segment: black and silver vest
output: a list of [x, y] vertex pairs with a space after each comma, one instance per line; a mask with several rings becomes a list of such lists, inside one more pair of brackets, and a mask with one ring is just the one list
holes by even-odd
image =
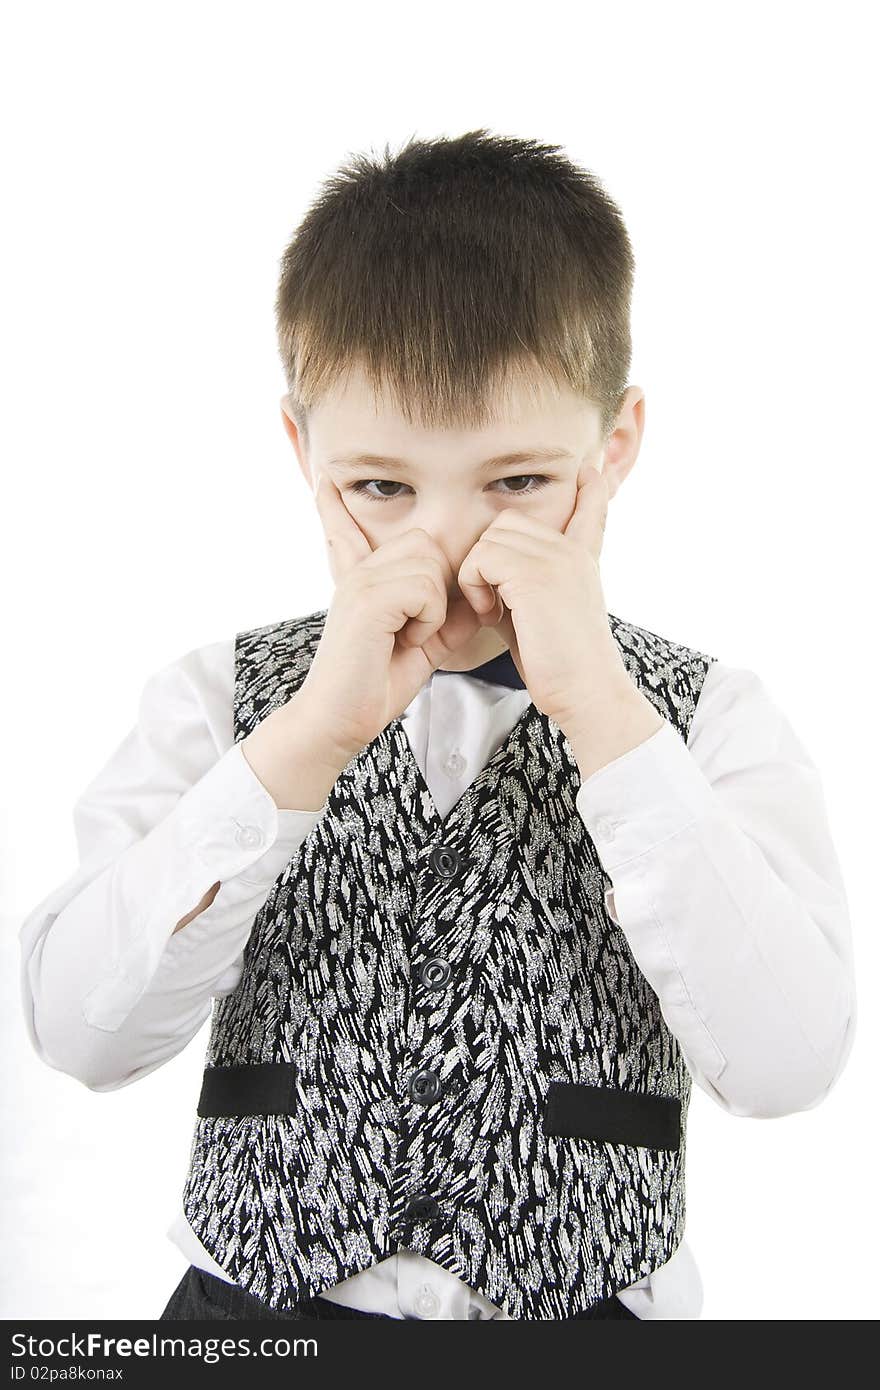
[[[440, 1264], [516, 1319], [566, 1319], [644, 1277], [672, 1256], [684, 1232], [686, 1119], [692, 1081], [680, 1049], [603, 898], [610, 883], [575, 803], [581, 780], [572, 748], [558, 726], [531, 704], [445, 818], [436, 808], [398, 717], [348, 763], [329, 793], [326, 810], [273, 885], [247, 939], [241, 983], [215, 1002], [183, 1202], [186, 1216], [205, 1247], [236, 1283], [281, 1313], [406, 1247]], [[327, 609], [236, 634], [234, 732], [238, 742], [300, 687], [322, 634]], [[714, 658], [608, 615], [629, 676], [685, 741], [708, 667]]]

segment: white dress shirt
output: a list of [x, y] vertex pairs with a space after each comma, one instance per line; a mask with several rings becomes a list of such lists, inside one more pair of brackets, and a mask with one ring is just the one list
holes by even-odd
[[[732, 1116], [781, 1116], [818, 1105], [839, 1077], [852, 1047], [856, 1010], [850, 917], [817, 769], [756, 674], [715, 662], [708, 669], [686, 744], [670, 723], [583, 781], [575, 801], [611, 883], [605, 905], [625, 936], [699, 1087]], [[143, 687], [136, 724], [73, 806], [80, 867], [29, 914], [20, 930], [23, 1007], [28, 1034], [39, 1058], [98, 1092], [129, 1085], [179, 1053], [209, 1019], [213, 998], [233, 991], [241, 975], [244, 944], [275, 880], [323, 812], [279, 809], [233, 738], [234, 640], [197, 647], [152, 676]], [[436, 672], [403, 713], [403, 724], [439, 813], [445, 817], [499, 746], [529, 703], [528, 692], [454, 673]], [[322, 1293], [337, 1303], [403, 1318], [506, 1318], [508, 1314], [431, 1260], [404, 1249]], [[670, 1260], [618, 1295], [639, 1318], [698, 1318], [703, 1289], [693, 1256], [683, 1240]], [[232, 1283], [197, 1238], [181, 1207], [166, 1233], [189, 1262]], [[210, 906], [175, 934], [174, 927], [218, 880], [222, 884]]]

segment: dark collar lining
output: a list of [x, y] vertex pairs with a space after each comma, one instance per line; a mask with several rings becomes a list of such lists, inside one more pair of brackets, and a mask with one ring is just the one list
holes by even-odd
[[521, 679], [508, 649], [502, 653], [477, 667], [467, 671], [455, 672], [434, 671], [435, 675], [453, 674], [466, 676], [491, 683], [504, 685], [514, 689], [525, 689], [524, 683]]

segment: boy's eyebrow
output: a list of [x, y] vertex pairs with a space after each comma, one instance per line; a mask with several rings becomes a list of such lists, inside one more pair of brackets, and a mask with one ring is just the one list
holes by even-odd
[[[575, 457], [569, 450], [549, 446], [535, 446], [528, 449], [506, 452], [483, 461], [477, 468], [477, 472], [487, 472], [496, 467], [513, 466], [523, 463], [536, 461], [547, 462], [566, 458], [571, 460]], [[329, 465], [367, 466], [372, 468], [388, 465], [404, 470], [411, 466], [407, 460], [384, 455], [366, 453], [339, 455], [329, 460]]]

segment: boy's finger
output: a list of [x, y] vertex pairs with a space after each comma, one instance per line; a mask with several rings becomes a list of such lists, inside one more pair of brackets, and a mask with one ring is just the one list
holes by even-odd
[[592, 465], [585, 468], [583, 478], [579, 475], [575, 506], [563, 533], [581, 545], [587, 547], [598, 561], [602, 547], [609, 505], [609, 495], [607, 482], [601, 470]]
[[372, 546], [348, 510], [337, 488], [328, 475], [321, 471], [318, 475], [314, 493], [316, 505], [324, 530], [327, 543], [332, 550], [342, 573], [372, 552]]

